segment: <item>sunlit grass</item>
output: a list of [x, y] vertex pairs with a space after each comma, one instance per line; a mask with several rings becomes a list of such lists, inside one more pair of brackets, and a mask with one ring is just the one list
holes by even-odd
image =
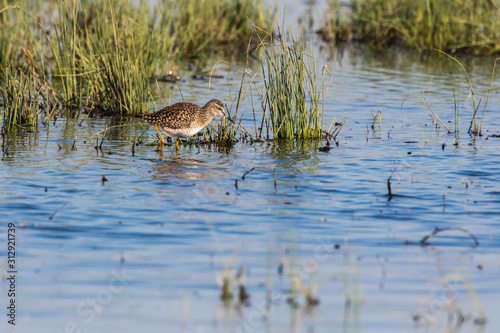
[[500, 53], [500, 8], [494, 1], [486, 0], [423, 0], [419, 1], [397, 0], [354, 0], [348, 8], [337, 0], [329, 0], [329, 16], [321, 32], [326, 38], [339, 40], [352, 39], [366, 42], [380, 49], [397, 44], [411, 47], [420, 51], [429, 50], [433, 48], [440, 49], [450, 53], [460, 50], [468, 53], [488, 55]]
[[158, 0], [153, 10], [148, 1], [117, 0], [89, 1], [75, 0], [44, 3], [33, 0], [20, 0], [14, 5], [8, 5], [8, 1], [0, 0], [0, 51], [0, 66], [15, 66], [26, 61], [22, 48], [36, 55], [30, 65], [51, 73], [52, 82], [62, 92], [57, 95], [58, 102], [66, 106], [77, 106], [78, 112], [82, 105], [98, 106], [110, 113], [133, 114], [146, 111], [144, 103], [149, 95], [148, 78], [168, 74], [176, 61], [188, 57], [200, 57], [217, 49], [238, 51], [254, 33], [252, 23], [265, 26], [270, 14], [262, 9], [262, 0], [208, 0], [204, 1], [188, 0]]
[[6, 67], [1, 70], [2, 77], [0, 90], [3, 102], [3, 108], [1, 111], [3, 120], [2, 129], [6, 132], [10, 132], [16, 128], [37, 129], [39, 114], [44, 110], [49, 110], [47, 88], [41, 80], [39, 75], [35, 71], [31, 69]]
[[[490, 97], [494, 80], [496, 69], [496, 65], [500, 58], [498, 58], [494, 61], [488, 93], [483, 103], [482, 112], [478, 112], [481, 106], [482, 99], [477, 100], [474, 86], [466, 69], [459, 60], [444, 52], [436, 49], [436, 51], [448, 57], [455, 62], [456, 62], [463, 72], [464, 76], [461, 82], [459, 83], [457, 88], [453, 90], [454, 100], [455, 133], [455, 143], [458, 139], [458, 134], [461, 110], [460, 105], [460, 86], [464, 81], [468, 88], [468, 96], [472, 101], [472, 117], [470, 121], [470, 125], [467, 132], [472, 136], [482, 136], [482, 127]], [[415, 95], [431, 112], [436, 118], [438, 122], [438, 126], [443, 126], [451, 134], [450, 130], [431, 107], [425, 97], [425, 93], [422, 91], [422, 97]], [[481, 114], [480, 119], [478, 113]]]
[[323, 138], [323, 105], [325, 89], [325, 76], [329, 75], [327, 68], [323, 67], [321, 81], [319, 83], [316, 71], [316, 61], [303, 37], [295, 38], [291, 34], [281, 31], [278, 25], [278, 33], [280, 37], [276, 37], [269, 33], [267, 40], [261, 40], [260, 46], [263, 50], [262, 74], [265, 89], [261, 100], [261, 104], [264, 112], [265, 124], [270, 128], [274, 138], [280, 139], [311, 138]]

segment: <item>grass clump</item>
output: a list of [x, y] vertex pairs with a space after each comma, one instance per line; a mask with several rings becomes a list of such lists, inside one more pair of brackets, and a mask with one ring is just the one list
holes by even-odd
[[[452, 56], [440, 50], [435, 50], [438, 52], [448, 57], [452, 60], [457, 63], [463, 72], [464, 77], [456, 89], [453, 89], [454, 98], [455, 128], [455, 144], [458, 144], [459, 123], [461, 110], [460, 107], [460, 84], [465, 82], [469, 91], [467, 99], [468, 101], [469, 97], [472, 101], [472, 116], [467, 133], [473, 137], [482, 136], [482, 127], [487, 108], [493, 85], [496, 69], [496, 65], [500, 58], [495, 59], [492, 70], [491, 79], [487, 96], [483, 104], [484, 104], [482, 112], [478, 112], [480, 109], [482, 99], [477, 100], [477, 98], [474, 87], [467, 71], [461, 62]], [[452, 132], [447, 128], [445, 124], [432, 109], [427, 101], [424, 92], [422, 94], [422, 98], [415, 94], [415, 95], [431, 112], [436, 117], [438, 126], [440, 124], [450, 133]], [[478, 113], [481, 113], [480, 119]]]
[[18, 127], [29, 129], [36, 129], [38, 124], [38, 117], [40, 112], [44, 109], [48, 111], [52, 108], [49, 101], [50, 87], [40, 77], [39, 73], [32, 69], [6, 67], [1, 70], [2, 76], [1, 86], [0, 90], [3, 101], [3, 108], [2, 113], [3, 123], [2, 128], [4, 132], [10, 132]]
[[55, 74], [60, 80], [64, 93], [61, 99], [66, 106], [75, 106], [80, 104], [81, 100], [83, 83], [81, 74], [82, 70], [81, 66], [78, 66], [79, 59], [77, 58], [78, 46], [78, 28], [77, 21], [78, 7], [76, 1], [57, 1], [57, 8], [59, 24], [54, 27], [55, 37], [55, 41], [51, 42], [55, 45], [54, 57], [57, 65]]
[[121, 114], [137, 114], [146, 111], [146, 103], [150, 91], [148, 82], [146, 61], [148, 54], [148, 45], [145, 36], [140, 35], [139, 39], [145, 38], [146, 43], [141, 42], [136, 46], [136, 38], [133, 32], [123, 28], [123, 22], [119, 22], [122, 18], [115, 15], [114, 3], [109, 0], [108, 6], [101, 8], [107, 15], [98, 20], [91, 26], [85, 26], [85, 43], [82, 48], [85, 53], [81, 60], [89, 83], [89, 92], [87, 97], [91, 104], [96, 105], [102, 109]]
[[269, 16], [264, 14], [262, 7], [262, 0], [218, 0], [204, 1], [182, 0], [178, 1], [164, 0], [161, 7], [170, 8], [175, 13], [173, 19], [174, 24], [173, 31], [182, 31], [182, 35], [177, 33], [175, 43], [178, 54], [186, 56], [196, 56], [205, 52], [218, 46], [224, 46], [235, 45], [239, 48], [245, 45], [250, 36], [254, 33], [252, 23], [262, 26], [269, 21]]
[[325, 26], [319, 32], [328, 39], [351, 39], [372, 44], [380, 50], [392, 45], [400, 45], [412, 47], [420, 51], [429, 51], [433, 48], [439, 49], [452, 53], [459, 50], [468, 53], [479, 55], [488, 55], [500, 53], [500, 7], [492, 0], [424, 0], [420, 1], [398, 0], [353, 0], [349, 10], [341, 6], [338, 0], [329, 0], [329, 16]]
[[112, 113], [138, 114], [147, 110], [145, 104], [149, 95], [149, 78], [166, 75], [171, 71], [172, 63], [186, 57], [202, 56], [206, 53], [224, 48], [235, 50], [240, 48], [242, 41], [248, 40], [253, 33], [252, 22], [263, 25], [268, 17], [262, 13], [262, 0], [203, 0], [158, 0], [153, 10], [148, 0], [135, 1], [131, 0], [79, 0], [44, 2], [33, 0], [18, 0], [15, 5], [9, 5], [7, 0], [0, 0], [0, 25], [0, 65], [15, 66], [26, 62], [22, 48], [37, 56], [36, 62], [29, 63], [46, 73], [51, 73], [52, 83], [62, 91], [57, 96], [57, 101], [66, 106], [97, 108]]
[[[23, 62], [23, 53], [22, 48], [29, 49], [35, 49], [37, 42], [40, 38], [40, 34], [37, 27], [33, 25], [33, 21], [24, 15], [21, 11], [15, 10], [18, 7], [12, 4], [13, 1], [5, 0], [0, 0], [0, 67], [15, 66], [21, 66]], [[43, 15], [46, 13], [41, 9], [41, 5], [37, 0], [30, 4], [31, 11], [39, 15]], [[26, 0], [15, 1], [18, 6], [20, 2], [25, 5]]]
[[283, 34], [278, 27], [278, 37], [268, 34], [273, 43], [266, 43], [262, 39], [259, 46], [263, 48], [264, 54], [264, 60], [262, 64], [262, 74], [265, 89], [261, 101], [266, 125], [270, 128], [274, 138], [281, 139], [311, 139], [322, 138], [323, 132], [323, 106], [325, 87], [325, 74], [329, 73], [325, 66], [322, 72], [321, 83], [318, 83], [315, 58], [309, 54], [308, 45], [302, 36], [297, 40], [289, 34]]

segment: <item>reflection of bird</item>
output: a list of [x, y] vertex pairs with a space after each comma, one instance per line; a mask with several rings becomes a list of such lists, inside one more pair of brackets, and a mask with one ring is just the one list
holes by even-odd
[[[170, 137], [178, 139], [190, 137], [197, 133], [211, 122], [214, 116], [219, 115], [225, 115], [224, 110], [224, 106], [221, 101], [212, 98], [203, 108], [192, 103], [182, 102], [176, 103], [166, 107], [158, 111], [150, 113], [135, 116], [154, 125], [157, 132], [160, 138], [161, 142], [159, 150], [163, 149], [164, 142], [160, 130]], [[176, 150], [179, 150], [178, 140], [176, 140]]]

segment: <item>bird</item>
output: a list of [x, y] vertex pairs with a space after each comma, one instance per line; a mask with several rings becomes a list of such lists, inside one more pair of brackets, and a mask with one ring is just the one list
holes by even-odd
[[178, 139], [190, 137], [197, 133], [209, 124], [215, 116], [220, 115], [225, 116], [224, 107], [223, 103], [216, 99], [212, 99], [202, 107], [193, 103], [185, 102], [180, 102], [173, 104], [155, 112], [136, 115], [137, 118], [148, 122], [154, 125], [161, 142], [158, 150], [163, 149], [164, 141], [160, 130], [167, 136], [176, 139], [176, 151], [179, 151], [179, 146]]

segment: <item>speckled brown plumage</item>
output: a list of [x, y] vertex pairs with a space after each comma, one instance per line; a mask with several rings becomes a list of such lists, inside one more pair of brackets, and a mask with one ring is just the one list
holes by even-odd
[[137, 117], [154, 125], [168, 136], [174, 138], [183, 138], [192, 136], [209, 124], [215, 115], [224, 115], [224, 105], [218, 100], [212, 98], [203, 108], [193, 103], [181, 102], [173, 104], [155, 112], [139, 115]]

